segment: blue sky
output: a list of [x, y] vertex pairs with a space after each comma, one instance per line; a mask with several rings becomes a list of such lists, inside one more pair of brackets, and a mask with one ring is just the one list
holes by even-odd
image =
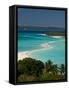
[[18, 25], [22, 26], [26, 25], [35, 26], [39, 26], [52, 27], [58, 27], [65, 28], [65, 11], [53, 10], [45, 10], [41, 9], [43, 10], [39, 9], [30, 9], [22, 8], [18, 8]]

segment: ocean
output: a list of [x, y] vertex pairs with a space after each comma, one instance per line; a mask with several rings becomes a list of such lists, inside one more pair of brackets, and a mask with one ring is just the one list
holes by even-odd
[[[65, 64], [65, 37], [60, 37], [58, 38], [51, 36], [46, 35], [46, 32], [38, 31], [39, 30], [35, 31], [28, 31], [18, 30], [18, 52], [22, 52], [35, 50], [39, 49], [39, 51], [35, 52], [31, 54], [31, 58], [38, 59], [36, 60], [41, 60], [43, 62], [47, 62], [45, 61], [50, 60], [54, 62], [52, 63], [59, 64]], [[50, 48], [46, 50], [40, 50], [41, 49], [44, 47], [40, 46], [45, 43], [48, 43], [49, 45], [53, 47], [54, 48]]]

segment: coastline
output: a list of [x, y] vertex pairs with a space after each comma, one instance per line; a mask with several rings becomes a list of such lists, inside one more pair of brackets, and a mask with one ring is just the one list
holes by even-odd
[[53, 48], [52, 46], [47, 43], [45, 43], [41, 44], [41, 46], [42, 48], [29, 51], [19, 52], [18, 53], [18, 60], [23, 60], [25, 58], [30, 58], [32, 53], [38, 52], [43, 50], [47, 50]]
[[55, 38], [61, 38], [65, 36], [63, 36], [49, 36]]
[[[56, 41], [51, 41], [47, 43], [44, 43], [40, 44], [41, 48], [39, 49], [35, 49], [30, 51], [26, 51], [18, 52], [18, 60], [23, 60], [25, 58], [30, 58], [33, 53], [38, 52], [43, 50], [47, 50], [53, 48], [53, 46], [49, 44], [51, 43], [55, 43]], [[57, 41], [59, 44], [60, 41], [64, 41], [65, 40], [61, 40]], [[59, 36], [58, 35], [58, 37], [59, 37]], [[60, 36], [60, 38], [61, 38], [61, 37]]]

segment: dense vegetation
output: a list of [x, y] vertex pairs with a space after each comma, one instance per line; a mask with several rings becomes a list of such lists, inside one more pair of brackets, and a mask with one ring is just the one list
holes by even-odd
[[19, 82], [34, 81], [50, 80], [63, 80], [65, 77], [64, 78], [65, 74], [65, 68], [64, 64], [59, 65], [59, 66], [56, 64], [52, 64], [54, 63], [50, 60], [49, 60], [45, 63], [41, 62], [43, 61], [33, 59], [31, 58], [26, 58], [22, 60], [19, 60], [18, 63], [18, 71], [17, 75], [18, 73], [18, 77], [17, 81]]
[[49, 35], [54, 36], [65, 36], [65, 33], [63, 32], [48, 32], [45, 34]]

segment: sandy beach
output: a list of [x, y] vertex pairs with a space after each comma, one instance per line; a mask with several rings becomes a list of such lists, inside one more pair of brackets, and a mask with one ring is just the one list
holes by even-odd
[[47, 43], [43, 43], [45, 44], [41, 44], [41, 46], [42, 48], [29, 51], [19, 52], [18, 53], [18, 60], [21, 60], [25, 58], [31, 57], [31, 54], [36, 52], [44, 50], [49, 50], [47, 49], [54, 48], [52, 46]]
[[50, 36], [54, 38], [60, 38], [64, 36], [62, 36]]

